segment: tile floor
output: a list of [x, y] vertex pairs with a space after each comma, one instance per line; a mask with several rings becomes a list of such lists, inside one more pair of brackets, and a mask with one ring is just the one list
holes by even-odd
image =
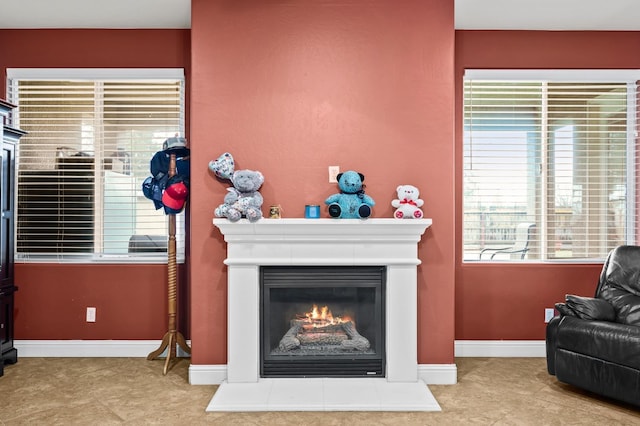
[[188, 384], [188, 360], [180, 360], [166, 375], [162, 375], [164, 360], [147, 361], [143, 358], [19, 358], [18, 364], [5, 366], [4, 376], [0, 378], [0, 425], [177, 425], [181, 424], [198, 425], [210, 424], [227, 425], [461, 425], [631, 425], [640, 424], [640, 409], [595, 396], [561, 383], [546, 373], [545, 358], [456, 358], [459, 384], [428, 386], [443, 410], [436, 412], [205, 412], [206, 408], [218, 386], [193, 386]]

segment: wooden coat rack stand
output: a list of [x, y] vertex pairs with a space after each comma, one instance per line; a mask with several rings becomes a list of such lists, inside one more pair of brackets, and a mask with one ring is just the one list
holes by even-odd
[[[166, 350], [167, 352], [162, 375], [166, 375], [171, 366], [171, 361], [177, 359], [176, 350], [176, 345], [180, 347], [186, 354], [191, 354], [191, 350], [182, 334], [176, 329], [177, 303], [177, 278], [176, 255], [176, 219], [175, 214], [168, 214], [168, 221], [169, 234], [168, 241], [168, 330], [162, 340], [160, 347], [147, 356], [147, 360], [153, 360], [157, 358]], [[171, 153], [169, 165], [169, 177], [175, 176], [176, 171], [176, 155]]]

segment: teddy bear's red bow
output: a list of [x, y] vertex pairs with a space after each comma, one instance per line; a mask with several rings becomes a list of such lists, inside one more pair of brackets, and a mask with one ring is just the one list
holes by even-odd
[[415, 206], [417, 206], [417, 203], [413, 200], [405, 199], [400, 201], [400, 204], [409, 204]]

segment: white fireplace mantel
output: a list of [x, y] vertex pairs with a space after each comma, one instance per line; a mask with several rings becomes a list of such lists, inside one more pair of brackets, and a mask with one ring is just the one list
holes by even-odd
[[[342, 379], [350, 383], [361, 380], [371, 383], [375, 380], [421, 388], [430, 393], [418, 375], [417, 348], [417, 267], [421, 262], [418, 253], [418, 244], [427, 228], [432, 224], [431, 219], [307, 219], [262, 219], [253, 223], [243, 219], [235, 223], [225, 219], [214, 219], [213, 223], [222, 233], [227, 244], [227, 257], [224, 262], [228, 267], [227, 334], [227, 384], [248, 384], [261, 382], [259, 370], [260, 346], [259, 302], [260, 298], [260, 267], [267, 265], [336, 265], [373, 265], [386, 267], [385, 327], [386, 333], [386, 371], [383, 379]], [[210, 409], [216, 410], [215, 395]], [[383, 404], [386, 409], [394, 409], [395, 405]], [[216, 394], [223, 394], [223, 384]]]
[[417, 245], [426, 229], [432, 224], [431, 219], [409, 220], [387, 219], [265, 219], [252, 223], [244, 219], [237, 222], [231, 222], [226, 219], [214, 219], [213, 224], [218, 227], [228, 245], [227, 265], [255, 264], [262, 265], [376, 265], [396, 264], [417, 265], [421, 262], [417, 254]]

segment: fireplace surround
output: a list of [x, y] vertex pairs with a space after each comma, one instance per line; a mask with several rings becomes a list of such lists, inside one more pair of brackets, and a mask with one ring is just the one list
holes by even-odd
[[[214, 219], [213, 223], [223, 235], [227, 246], [227, 257], [224, 262], [227, 267], [227, 375], [206, 409], [210, 411], [344, 410], [439, 410], [439, 406], [418, 374], [417, 349], [417, 267], [421, 262], [418, 256], [418, 244], [427, 228], [431, 226], [431, 219], [402, 220], [394, 219], [263, 219], [253, 223], [243, 220], [231, 222], [226, 219]], [[383, 267], [385, 272], [384, 317], [384, 378], [337, 378], [333, 377], [303, 378], [266, 378], [261, 376], [261, 326], [260, 322], [261, 270], [267, 266], [341, 267], [350, 266], [368, 266]], [[332, 396], [332, 387], [341, 390]]]

